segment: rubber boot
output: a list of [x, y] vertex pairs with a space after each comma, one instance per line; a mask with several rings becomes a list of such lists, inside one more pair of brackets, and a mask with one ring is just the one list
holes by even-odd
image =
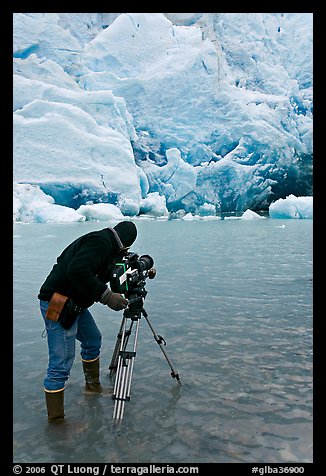
[[98, 357], [96, 360], [88, 361], [82, 360], [84, 374], [85, 376], [85, 393], [102, 393], [102, 387], [99, 378], [100, 360]]
[[45, 391], [46, 405], [47, 406], [48, 420], [50, 422], [55, 422], [55, 423], [63, 421], [65, 416], [64, 413], [64, 389], [54, 392]]

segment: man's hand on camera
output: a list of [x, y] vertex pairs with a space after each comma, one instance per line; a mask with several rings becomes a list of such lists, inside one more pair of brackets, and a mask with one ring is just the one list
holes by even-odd
[[106, 305], [112, 309], [116, 311], [119, 311], [126, 308], [128, 305], [128, 300], [124, 298], [121, 294], [117, 293], [113, 293], [108, 287], [105, 292], [102, 295], [100, 301], [102, 304]]
[[128, 300], [125, 299], [121, 294], [117, 293], [112, 293], [111, 297], [108, 302], [107, 305], [112, 309], [116, 311], [119, 311], [126, 308], [128, 305]]

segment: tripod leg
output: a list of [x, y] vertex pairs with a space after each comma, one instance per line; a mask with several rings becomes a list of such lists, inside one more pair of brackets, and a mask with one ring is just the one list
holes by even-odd
[[119, 377], [119, 381], [120, 383], [118, 387], [115, 402], [113, 416], [114, 419], [122, 419], [123, 415], [125, 399], [127, 380], [128, 370], [129, 366], [129, 362], [127, 363], [122, 365], [121, 370], [121, 374]]
[[[118, 359], [117, 372], [114, 390], [113, 398], [115, 401], [113, 416], [114, 419], [122, 419], [123, 417], [125, 401], [130, 400], [131, 382], [133, 372], [134, 362], [138, 337], [139, 323], [139, 319], [137, 321], [134, 339], [133, 350], [131, 351], [126, 350], [126, 346], [121, 343]], [[131, 324], [130, 330], [132, 326]]]
[[127, 391], [127, 395], [126, 395], [128, 400], [130, 399], [131, 385], [131, 380], [133, 372], [134, 363], [136, 352], [137, 343], [138, 339], [139, 325], [140, 320], [137, 320], [135, 336], [134, 338], [133, 353], [134, 354], [131, 360], [130, 377], [128, 386]]
[[120, 375], [122, 371], [122, 361], [121, 354], [125, 347], [126, 326], [126, 319], [124, 316], [123, 318], [116, 345], [115, 351], [111, 363], [113, 362], [111, 373], [116, 372], [115, 384], [114, 385], [113, 397], [117, 394], [121, 386], [121, 382]]
[[[117, 339], [115, 347], [109, 367], [110, 373], [110, 377], [111, 377], [116, 373], [117, 369], [118, 360], [119, 352], [122, 348], [125, 349], [127, 345], [129, 337], [131, 333], [133, 323], [132, 321], [129, 330], [125, 330], [125, 317], [123, 317], [119, 332], [117, 336]], [[121, 348], [121, 343], [123, 339], [123, 344]]]
[[154, 338], [159, 345], [162, 351], [171, 370], [171, 374], [172, 378], [176, 378], [179, 383], [181, 384], [180, 378], [178, 372], [176, 372], [172, 365], [172, 364], [165, 350], [162, 345], [162, 341], [165, 345], [165, 343], [164, 339], [160, 336], [157, 335], [155, 331], [148, 318], [148, 316], [145, 310], [143, 308], [143, 314], [153, 334]]
[[112, 378], [112, 375], [116, 372], [117, 368], [118, 357], [118, 353], [120, 349], [121, 341], [122, 337], [122, 333], [124, 325], [124, 317], [123, 317], [118, 335], [117, 334], [117, 339], [112, 357], [110, 365], [109, 364], [110, 375]]

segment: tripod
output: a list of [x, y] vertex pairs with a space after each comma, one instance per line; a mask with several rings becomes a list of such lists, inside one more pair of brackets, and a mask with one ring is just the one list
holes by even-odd
[[[172, 365], [163, 346], [167, 344], [162, 336], [156, 334], [148, 318], [148, 314], [143, 307], [143, 297], [138, 295], [130, 297], [128, 307], [124, 311], [122, 320], [115, 347], [109, 368], [111, 377], [115, 374], [115, 381], [113, 395], [113, 400], [115, 401], [113, 413], [113, 419], [121, 420], [123, 417], [125, 402], [130, 400], [131, 384], [139, 330], [140, 316], [144, 316], [153, 334], [154, 338], [159, 345], [164, 355], [171, 370], [171, 376], [176, 379], [181, 385], [179, 375], [175, 370]], [[133, 338], [131, 349], [127, 349], [128, 343], [134, 328]]]

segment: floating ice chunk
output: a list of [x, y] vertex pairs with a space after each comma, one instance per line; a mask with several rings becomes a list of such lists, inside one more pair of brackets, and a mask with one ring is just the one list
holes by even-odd
[[213, 220], [221, 220], [221, 217], [220, 216], [212, 215], [206, 215], [208, 216], [204, 216], [203, 215], [202, 220], [206, 221]]
[[249, 209], [247, 209], [243, 214], [241, 217], [241, 219], [246, 220], [253, 220], [266, 218]]
[[269, 206], [269, 212], [270, 218], [284, 218], [309, 219], [313, 218], [313, 196], [305, 196], [297, 197], [291, 194], [284, 199], [277, 200]]
[[38, 223], [45, 223], [49, 222], [62, 223], [78, 222], [85, 221], [85, 217], [81, 215], [73, 209], [65, 206], [53, 204], [53, 205], [48, 204], [44, 204], [36, 208], [33, 213], [34, 215], [34, 221]]
[[96, 203], [98, 204], [85, 205], [81, 205], [76, 211], [85, 217], [86, 221], [95, 220], [102, 221], [114, 219], [119, 220], [123, 219], [124, 217], [119, 208], [113, 204], [103, 203]]
[[182, 218], [182, 220], [187, 220], [185, 221], [190, 220], [188, 221], [193, 220], [196, 218], [190, 213], [185, 214]]

